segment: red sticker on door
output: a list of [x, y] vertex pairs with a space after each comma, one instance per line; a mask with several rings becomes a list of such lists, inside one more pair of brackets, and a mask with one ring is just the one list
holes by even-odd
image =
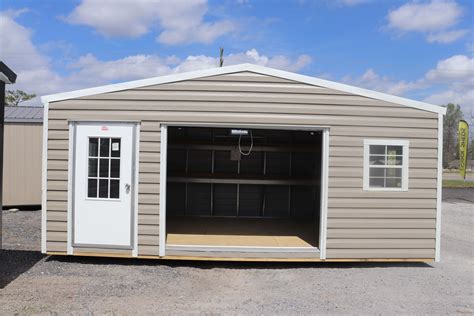
[[108, 127], [106, 126], [102, 126], [101, 129], [101, 131], [108, 131]]

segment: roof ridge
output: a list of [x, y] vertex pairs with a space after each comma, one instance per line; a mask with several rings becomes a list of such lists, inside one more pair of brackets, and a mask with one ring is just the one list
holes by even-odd
[[420, 101], [405, 98], [376, 91], [353, 86], [346, 84], [276, 69], [258, 65], [246, 63], [242, 64], [219, 67], [155, 77], [151, 78], [112, 84], [67, 92], [43, 96], [41, 98], [42, 104], [86, 96], [120, 91], [153, 85], [163, 84], [212, 76], [222, 75], [247, 71], [294, 81], [336, 90], [405, 106], [431, 112], [442, 114], [446, 114], [446, 108]]

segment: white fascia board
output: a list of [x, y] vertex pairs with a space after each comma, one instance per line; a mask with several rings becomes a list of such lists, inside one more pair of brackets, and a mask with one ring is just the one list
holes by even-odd
[[299, 82], [354, 94], [410, 107], [431, 112], [439, 113], [444, 115], [446, 112], [446, 108], [418, 101], [408, 99], [383, 93], [356, 87], [340, 83], [298, 74], [272, 68], [251, 64], [241, 64], [235, 65], [208, 69], [164, 76], [109, 85], [86, 89], [50, 95], [41, 97], [42, 102], [52, 102], [69, 99], [92, 95], [119, 91], [147, 86], [174, 82], [199, 78], [204, 77], [220, 75], [244, 71], [248, 71], [295, 81]]
[[11, 84], [11, 82], [7, 76], [2, 72], [0, 72], [0, 81], [1, 81], [7, 84]]

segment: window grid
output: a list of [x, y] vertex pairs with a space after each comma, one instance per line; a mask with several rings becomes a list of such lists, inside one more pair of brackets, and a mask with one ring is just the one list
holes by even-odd
[[[369, 186], [372, 179], [383, 179], [383, 188], [402, 188], [402, 183], [403, 155], [403, 146], [391, 145], [369, 145]], [[378, 168], [383, 170], [383, 176], [375, 176], [371, 175], [371, 168]], [[383, 147], [385, 151], [381, 154], [379, 153], [372, 154], [372, 149], [374, 146]], [[401, 149], [401, 154], [396, 154], [396, 149], [394, 154], [390, 154], [388, 147], [395, 147]], [[399, 180], [400, 185], [392, 186], [387, 186], [387, 180]], [[398, 177], [396, 174], [393, 176], [387, 175], [387, 172], [396, 169], [400, 169], [400, 174]], [[375, 164], [371, 163], [374, 157], [383, 158], [383, 164]], [[389, 158], [394, 160], [394, 164], [391, 164], [388, 162]], [[400, 164], [396, 164], [398, 159], [400, 160]], [[376, 185], [372, 187], [377, 187]]]
[[370, 191], [407, 191], [409, 179], [408, 175], [409, 157], [409, 140], [381, 139], [364, 139], [364, 162], [363, 189]]
[[[86, 197], [96, 199], [119, 199], [120, 197], [119, 191], [120, 185], [120, 152], [121, 142], [120, 138], [98, 137], [90, 137], [89, 140], [88, 165], [88, 193]], [[100, 191], [105, 188], [106, 192]], [[95, 188], [90, 184], [95, 184]]]

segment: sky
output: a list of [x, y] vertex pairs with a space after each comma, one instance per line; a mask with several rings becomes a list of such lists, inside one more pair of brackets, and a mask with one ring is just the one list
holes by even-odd
[[[17, 84], [8, 88], [25, 90], [38, 96], [107, 84], [214, 67], [218, 66], [219, 47], [224, 47], [224, 65], [252, 63], [331, 80], [439, 105], [451, 102], [460, 104], [466, 116], [474, 115], [474, 1], [470, 0], [272, 0], [73, 0], [0, 0], [0, 58], [18, 74]], [[39, 106], [40, 98], [35, 98], [27, 103]]]

